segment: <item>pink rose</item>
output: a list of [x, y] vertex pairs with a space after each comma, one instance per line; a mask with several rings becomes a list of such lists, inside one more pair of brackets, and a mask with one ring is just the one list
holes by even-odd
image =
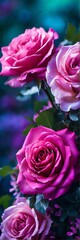
[[47, 215], [44, 215], [34, 209], [31, 209], [27, 203], [28, 202], [21, 202], [7, 208], [4, 212], [2, 219], [3, 220], [1, 224], [2, 233], [0, 239], [1, 240], [12, 240], [10, 239], [17, 240], [44, 240], [46, 235], [48, 234], [52, 222]]
[[35, 28], [29, 29], [27, 29], [24, 33], [13, 39], [9, 45], [10, 46], [4, 47], [3, 46], [2, 51], [3, 55], [0, 60], [2, 64], [2, 70], [1, 75], [10, 76], [15, 76], [9, 82], [8, 80], [8, 84], [13, 87], [18, 87], [22, 86], [27, 83], [34, 79], [38, 79], [43, 80], [45, 79], [45, 72], [48, 62], [50, 59], [52, 55], [54, 48], [54, 39], [56, 39], [58, 38], [58, 34], [52, 29], [48, 29], [50, 30], [47, 32], [42, 28], [38, 28], [38, 29], [34, 27]]
[[78, 41], [76, 44], [67, 46], [62, 46], [56, 55], [57, 56], [53, 56], [48, 65], [47, 70], [46, 76], [48, 85], [50, 86], [52, 94], [55, 96], [55, 101], [58, 105], [59, 103], [62, 110], [67, 112], [68, 111], [71, 109], [75, 110], [80, 108], [80, 44]]
[[59, 131], [55, 131], [51, 129], [41, 126], [39, 126], [39, 127], [31, 129], [26, 138], [22, 147], [18, 152], [17, 155], [17, 159], [18, 163], [19, 173], [17, 181], [18, 184], [22, 193], [29, 194], [43, 194], [45, 198], [51, 200], [58, 197], [66, 192], [67, 192], [76, 176], [77, 172], [77, 168], [78, 160], [79, 155], [76, 143], [76, 137], [75, 133], [68, 130], [69, 129], [64, 129]]

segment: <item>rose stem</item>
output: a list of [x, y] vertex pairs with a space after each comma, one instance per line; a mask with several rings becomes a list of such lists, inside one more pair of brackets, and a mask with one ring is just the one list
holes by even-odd
[[55, 110], [57, 110], [57, 109], [50, 94], [48, 90], [47, 82], [46, 84], [43, 80], [42, 83], [42, 88], [48, 97], [51, 103]]

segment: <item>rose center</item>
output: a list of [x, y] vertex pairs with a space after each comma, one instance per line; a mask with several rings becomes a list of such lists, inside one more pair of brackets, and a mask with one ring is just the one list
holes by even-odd
[[[18, 217], [18, 218], [13, 220], [12, 223], [12, 227], [11, 225], [12, 229], [12, 232], [14, 232], [14, 237], [15, 236], [20, 233], [21, 230], [25, 228], [26, 224], [27, 216], [28, 215], [24, 213], [22, 217], [21, 215], [19, 216]], [[14, 228], [14, 231], [13, 230]]]
[[72, 59], [71, 64], [73, 69], [74, 68], [79, 67], [80, 65], [80, 60], [78, 56], [76, 58]]
[[48, 150], [45, 149], [41, 150], [38, 154], [37, 161], [44, 160], [45, 160], [45, 159], [47, 155], [47, 151]]

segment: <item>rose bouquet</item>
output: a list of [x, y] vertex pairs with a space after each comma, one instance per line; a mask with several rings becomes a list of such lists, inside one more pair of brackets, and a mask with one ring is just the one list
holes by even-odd
[[[2, 66], [1, 76], [8, 76], [12, 78], [5, 83], [12, 87], [23, 87], [22, 94], [26, 96], [36, 91], [40, 94], [44, 90], [44, 98], [47, 104], [43, 104], [43, 99], [36, 102], [38, 107], [43, 105], [42, 109], [38, 108], [38, 110], [30, 121], [31, 121], [30, 125], [24, 130], [25, 140], [21, 148], [16, 155], [17, 162], [16, 167], [12, 169], [8, 166], [0, 169], [0, 176], [11, 174], [11, 185], [10, 192], [13, 192], [13, 201], [12, 205], [5, 209], [2, 216], [1, 229], [1, 240], [49, 240], [49, 239], [62, 240], [79, 240], [79, 226], [80, 222], [79, 217], [79, 187], [80, 165], [79, 159], [80, 155], [79, 148], [79, 120], [80, 98], [80, 44], [78, 40], [79, 35], [73, 26], [69, 25], [65, 40], [56, 47], [56, 42], [59, 37], [57, 32], [51, 29], [47, 32], [42, 28], [38, 28], [27, 29], [24, 33], [13, 39], [9, 45], [2, 48], [2, 56], [0, 59]], [[70, 29], [74, 30], [74, 35], [69, 35]], [[28, 84], [32, 84], [31, 89], [27, 89]]]

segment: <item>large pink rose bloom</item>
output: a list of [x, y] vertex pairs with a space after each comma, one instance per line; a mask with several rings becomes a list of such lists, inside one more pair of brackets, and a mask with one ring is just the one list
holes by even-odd
[[78, 160], [79, 155], [76, 143], [76, 137], [75, 133], [68, 130], [69, 129], [64, 129], [59, 131], [55, 131], [51, 129], [41, 126], [39, 126], [39, 127], [31, 129], [26, 138], [22, 147], [18, 152], [17, 155], [17, 159], [18, 163], [19, 173], [17, 181], [18, 184], [22, 193], [29, 194], [43, 194], [45, 198], [51, 200], [58, 197], [68, 191], [73, 181], [76, 177], [77, 171]]
[[76, 44], [67, 46], [63, 46], [61, 47], [56, 55], [57, 56], [53, 56], [49, 63], [47, 67], [47, 72], [46, 74], [47, 82], [51, 89], [52, 94], [55, 96], [55, 101], [58, 105], [59, 103], [62, 110], [67, 112], [68, 111], [71, 109], [75, 110], [80, 108], [80, 44], [78, 41]]
[[47, 215], [44, 215], [34, 209], [31, 209], [27, 203], [25, 202], [20, 202], [6, 209], [3, 214], [2, 219], [3, 220], [1, 224], [2, 233], [0, 239], [1, 240], [20, 240], [44, 240], [46, 235], [48, 234], [52, 222]]
[[10, 46], [2, 47], [2, 52], [3, 56], [1, 57], [0, 61], [2, 64], [2, 70], [1, 75], [10, 76], [15, 76], [6, 84], [8, 84], [13, 87], [18, 87], [22, 86], [27, 83], [34, 79], [38, 79], [43, 80], [45, 79], [45, 72], [48, 62], [50, 59], [52, 55], [54, 48], [54, 39], [56, 39], [58, 38], [58, 34], [52, 29], [50, 28], [48, 32], [44, 32], [46, 31], [42, 28], [38, 28], [38, 29], [34, 27], [35, 28], [29, 29], [27, 29], [24, 33], [13, 39], [9, 45]]

